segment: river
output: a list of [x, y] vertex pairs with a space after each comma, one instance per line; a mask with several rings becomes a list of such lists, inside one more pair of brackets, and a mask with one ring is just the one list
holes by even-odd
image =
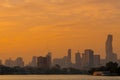
[[0, 75], [0, 80], [120, 80], [120, 77], [118, 76], [96, 76], [82, 75]]

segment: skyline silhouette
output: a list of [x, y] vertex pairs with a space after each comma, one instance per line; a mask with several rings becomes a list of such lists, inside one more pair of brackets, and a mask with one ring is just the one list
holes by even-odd
[[[110, 33], [107, 37], [107, 39], [105, 43], [105, 45], [106, 49], [105, 47], [106, 52], [105, 55], [106, 53], [106, 58], [102, 59], [100, 54], [97, 54], [93, 51], [95, 50], [90, 49], [86, 49], [85, 48], [84, 53], [81, 53], [79, 50], [74, 53], [72, 51], [72, 49], [68, 49], [68, 53], [61, 58], [60, 57], [58, 58], [53, 58], [53, 54], [51, 52], [47, 52], [49, 53], [45, 56], [47, 57], [40, 56], [42, 55], [37, 56], [33, 56], [32, 61], [31, 59], [31, 63], [29, 60], [29, 63], [25, 64], [25, 62], [22, 57], [17, 57], [16, 60], [12, 60], [11, 58], [5, 60], [5, 62], [2, 62], [2, 60], [0, 60], [0, 64], [2, 64], [10, 67], [17, 66], [22, 66], [20, 67], [26, 66], [30, 66], [34, 67], [38, 65], [38, 66], [42, 66], [39, 64], [42, 60], [43, 61], [42, 63], [43, 67], [47, 66], [48, 67], [52, 65], [58, 64], [62, 67], [69, 67], [67, 66], [71, 67], [69, 66], [76, 68], [81, 69], [83, 68], [88, 69], [94, 66], [98, 67], [99, 66], [103, 66], [107, 63], [112, 61], [113, 62], [118, 62], [116, 63], [120, 64], [120, 58], [118, 58], [117, 54], [114, 53], [112, 43], [113, 45], [112, 40], [113, 42], [113, 37]], [[74, 59], [75, 62], [73, 62], [73, 56], [74, 54], [75, 59], [74, 57], [75, 61]], [[47, 64], [44, 64], [45, 63]]]

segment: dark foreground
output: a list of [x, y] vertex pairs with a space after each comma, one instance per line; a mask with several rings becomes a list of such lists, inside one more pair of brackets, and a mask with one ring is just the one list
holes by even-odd
[[[61, 75], [61, 74], [64, 75], [77, 75], [75, 74], [80, 75], [84, 75], [82, 74], [87, 75], [92, 75], [96, 72], [103, 72], [101, 73], [105, 72], [104, 75], [108, 75], [120, 76], [120, 68], [117, 63], [110, 62], [105, 65], [107, 66], [103, 66], [96, 68], [92, 68], [89, 70], [88, 71], [82, 70], [77, 69], [69, 67], [70, 68], [62, 68], [58, 65], [56, 65], [48, 69], [45, 69], [41, 68], [43, 69], [36, 67], [28, 67], [30, 66], [22, 67], [16, 67], [18, 66], [14, 67], [9, 67], [2, 65], [0, 65], [0, 75], [55, 75], [53, 74], [58, 75], [56, 74]], [[107, 74], [106, 73], [107, 71]]]

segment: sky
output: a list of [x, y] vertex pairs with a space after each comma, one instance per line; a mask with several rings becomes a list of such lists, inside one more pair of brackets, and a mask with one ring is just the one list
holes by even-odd
[[83, 53], [85, 49], [93, 49], [95, 52], [95, 54], [100, 54], [102, 58], [105, 58], [105, 43], [108, 34], [112, 34], [114, 39], [113, 42], [114, 52], [117, 53], [120, 59], [120, 7], [119, 2], [120, 4], [120, 0], [0, 0], [0, 59], [4, 60], [10, 57], [14, 59], [17, 57], [23, 57], [26, 62], [28, 62], [31, 60], [32, 56], [45, 56], [49, 51], [53, 53], [53, 58], [56, 57], [58, 58], [67, 55], [67, 49], [71, 48], [73, 52], [73, 58], [75, 53], [79, 50], [82, 54]]

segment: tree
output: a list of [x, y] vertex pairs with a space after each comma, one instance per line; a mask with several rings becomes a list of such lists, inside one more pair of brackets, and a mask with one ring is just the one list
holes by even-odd
[[112, 73], [116, 73], [117, 72], [118, 64], [119, 63], [113, 62], [108, 62], [110, 63], [106, 63], [106, 68]]

